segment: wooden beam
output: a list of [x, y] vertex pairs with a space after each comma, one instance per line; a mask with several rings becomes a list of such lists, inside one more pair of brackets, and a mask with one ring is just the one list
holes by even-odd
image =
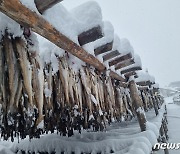
[[115, 57], [120, 55], [119, 51], [118, 50], [114, 50], [116, 51], [113, 51], [103, 56], [103, 60], [104, 62]]
[[121, 81], [126, 82], [126, 79], [116, 73], [117, 72], [110, 71], [109, 75], [110, 75], [111, 78]]
[[41, 14], [45, 11], [53, 6], [58, 3], [64, 0], [34, 0], [35, 3], [38, 10]]
[[146, 86], [140, 86], [139, 85], [138, 90], [148, 90], [150, 88]]
[[127, 53], [129, 54], [124, 55], [113, 60], [109, 62], [109, 65], [110, 67], [125, 60], [132, 58], [132, 54], [131, 53]]
[[142, 86], [147, 86], [151, 85], [151, 82], [149, 81], [139, 81], [141, 82], [136, 82], [137, 85]]
[[141, 66], [137, 66], [133, 67], [126, 69], [122, 71], [121, 70], [121, 74], [123, 74], [134, 71], [142, 70]]
[[98, 47], [94, 50], [95, 56], [96, 56], [109, 51], [112, 50], [113, 45], [113, 41], [111, 42], [110, 42], [99, 47]]
[[98, 27], [95, 27], [82, 33], [79, 35], [78, 34], [78, 39], [80, 46], [82, 46], [86, 44], [94, 41], [98, 39], [103, 37], [102, 28], [100, 26], [96, 26]]
[[135, 63], [134, 60], [135, 59], [129, 59], [127, 60], [126, 60], [117, 64], [116, 66], [115, 64], [115, 70], [116, 70], [126, 67]]
[[123, 75], [127, 78], [129, 78], [131, 76], [136, 76], [138, 74], [134, 71], [130, 72], [127, 73]]
[[20, 24], [25, 27], [29, 27], [35, 32], [47, 39], [56, 45], [61, 48], [82, 60], [83, 61], [91, 65], [101, 71], [105, 70], [106, 68], [101, 62], [92, 55], [87, 52], [81, 47], [68, 38], [60, 32], [48, 22], [39, 15], [37, 14], [33, 11], [26, 7], [18, 0], [0, 0], [0, 11], [2, 12]]

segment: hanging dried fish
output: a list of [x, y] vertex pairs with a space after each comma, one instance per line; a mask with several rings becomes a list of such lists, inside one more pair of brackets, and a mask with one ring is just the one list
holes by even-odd
[[33, 98], [32, 89], [32, 82], [31, 84], [32, 78], [32, 69], [30, 65], [30, 61], [29, 63], [26, 47], [25, 42], [19, 38], [16, 38], [15, 41], [17, 56], [18, 54], [18, 59], [20, 64], [22, 77], [23, 77], [23, 85], [25, 89], [28, 96], [28, 99], [31, 107], [33, 107], [33, 100], [32, 96]]
[[4, 61], [3, 47], [1, 43], [0, 44], [0, 104], [3, 105], [4, 104], [3, 101], [3, 88], [2, 90], [3, 83], [4, 69], [4, 64], [5, 66]]
[[9, 108], [11, 112], [14, 112], [16, 104], [15, 106], [14, 102], [15, 96], [17, 91], [18, 85], [19, 75], [19, 71], [17, 67], [17, 62], [14, 52], [12, 42], [8, 35], [9, 34], [5, 34], [4, 39], [4, 44], [5, 56], [7, 64], [8, 75], [9, 89], [10, 96], [9, 99], [8, 110]]
[[61, 58], [59, 64], [59, 71], [60, 79], [62, 83], [64, 90], [66, 101], [67, 104], [65, 105], [70, 106], [69, 95], [69, 90], [68, 86], [69, 88], [68, 84], [69, 78], [68, 66], [65, 55], [64, 57]]
[[38, 109], [38, 117], [36, 121], [36, 126], [42, 121], [44, 117], [43, 112], [43, 108], [44, 102], [43, 97], [44, 97], [43, 93], [44, 95], [44, 76], [43, 71], [40, 60], [39, 56], [37, 54], [32, 58], [31, 56], [32, 68], [32, 81], [34, 82], [32, 82], [34, 94], [35, 102], [36, 102], [35, 104]]

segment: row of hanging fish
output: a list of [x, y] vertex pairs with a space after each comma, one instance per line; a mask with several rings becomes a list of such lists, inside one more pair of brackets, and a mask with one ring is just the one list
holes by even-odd
[[[12, 38], [7, 32], [0, 43], [0, 101], [1, 107], [0, 124], [1, 135], [6, 141], [9, 137], [13, 141], [15, 136], [16, 137], [24, 139], [28, 134], [30, 138], [35, 137], [39, 137], [41, 134], [50, 132], [52, 133], [56, 131], [62, 135], [72, 136], [75, 130], [79, 131], [80, 134], [83, 128], [84, 129], [99, 131], [105, 130], [107, 125], [113, 122], [121, 122], [132, 119], [135, 115], [135, 113], [129, 92], [127, 88], [120, 87], [118, 83], [113, 80], [107, 75], [103, 74], [88, 66], [84, 66], [78, 71], [74, 71], [68, 63], [69, 58], [66, 54], [61, 57], [55, 55], [58, 60], [58, 70], [54, 73], [51, 61], [42, 66], [39, 55], [37, 51], [32, 51], [28, 46], [29, 42], [25, 39], [19, 38]], [[150, 95], [148, 91], [142, 91], [140, 95], [143, 101], [144, 110], [147, 110], [153, 107], [152, 95]]]
[[36, 128], [40, 121], [42, 121], [44, 117], [43, 112], [43, 106], [44, 80], [43, 69], [40, 63], [39, 55], [34, 52], [28, 51], [27, 45], [26, 41], [20, 38], [13, 38], [6, 33], [3, 37], [0, 46], [0, 93], [1, 115], [0, 119], [1, 121], [1, 136], [6, 140], [11, 137], [12, 141], [14, 136], [25, 138], [28, 133], [31, 136], [35, 136]]

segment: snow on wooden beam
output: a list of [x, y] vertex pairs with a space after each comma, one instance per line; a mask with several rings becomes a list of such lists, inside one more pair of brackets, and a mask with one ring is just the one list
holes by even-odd
[[132, 54], [131, 53], [127, 53], [129, 54], [124, 55], [113, 60], [109, 62], [109, 65], [110, 67], [121, 62], [125, 60], [127, 60], [131, 58], [132, 58]]
[[41, 14], [45, 11], [53, 6], [58, 3], [64, 0], [34, 0], [35, 3], [38, 10]]
[[142, 70], [141, 66], [137, 66], [133, 67], [126, 69], [122, 71], [121, 70], [121, 74], [123, 74], [134, 71]]
[[102, 63], [96, 58], [92, 55], [87, 52], [81, 47], [68, 38], [60, 32], [48, 22], [39, 15], [37, 14], [33, 11], [26, 7], [18, 0], [0, 0], [0, 11], [2, 12], [20, 24], [25, 27], [29, 27], [35, 32], [47, 39], [56, 45], [61, 48], [82, 60], [83, 61], [91, 65], [101, 71], [105, 70], [106, 68], [103, 63]]
[[116, 70], [126, 67], [135, 63], [134, 60], [135, 59], [129, 59], [127, 60], [126, 60], [117, 64], [116, 66], [115, 64], [115, 70]]
[[78, 39], [79, 43], [81, 46], [94, 41], [103, 37], [102, 28], [100, 26], [96, 26], [98, 27], [95, 27], [82, 33], [79, 35], [78, 34]]
[[126, 79], [116, 73], [117, 72], [110, 71], [109, 75], [110, 75], [111, 78], [121, 81], [126, 82]]
[[113, 58], [120, 55], [119, 51], [118, 50], [114, 50], [116, 51], [113, 51], [103, 56], [103, 60], [104, 62]]
[[96, 56], [109, 51], [112, 50], [113, 42], [113, 41], [109, 43], [108, 43], [96, 48], [94, 51], [95, 55]]

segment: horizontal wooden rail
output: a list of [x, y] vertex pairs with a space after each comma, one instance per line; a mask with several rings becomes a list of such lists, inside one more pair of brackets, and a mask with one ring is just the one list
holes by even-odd
[[142, 67], [140, 66], [136, 66], [134, 67], [128, 68], [124, 70], [121, 71], [121, 74], [125, 74], [130, 72], [139, 71], [137, 70], [142, 70]]
[[115, 70], [118, 70], [122, 68], [126, 67], [135, 63], [134, 60], [135, 59], [129, 59], [124, 61], [120, 63], [119, 62], [116, 66], [115, 64]]
[[109, 62], [109, 66], [112, 66], [121, 62], [132, 58], [132, 54], [130, 53], [129, 53], [128, 54], [118, 57]]
[[103, 60], [104, 62], [111, 59], [120, 55], [119, 51], [118, 50], [114, 50], [116, 51], [113, 51], [103, 56]]

